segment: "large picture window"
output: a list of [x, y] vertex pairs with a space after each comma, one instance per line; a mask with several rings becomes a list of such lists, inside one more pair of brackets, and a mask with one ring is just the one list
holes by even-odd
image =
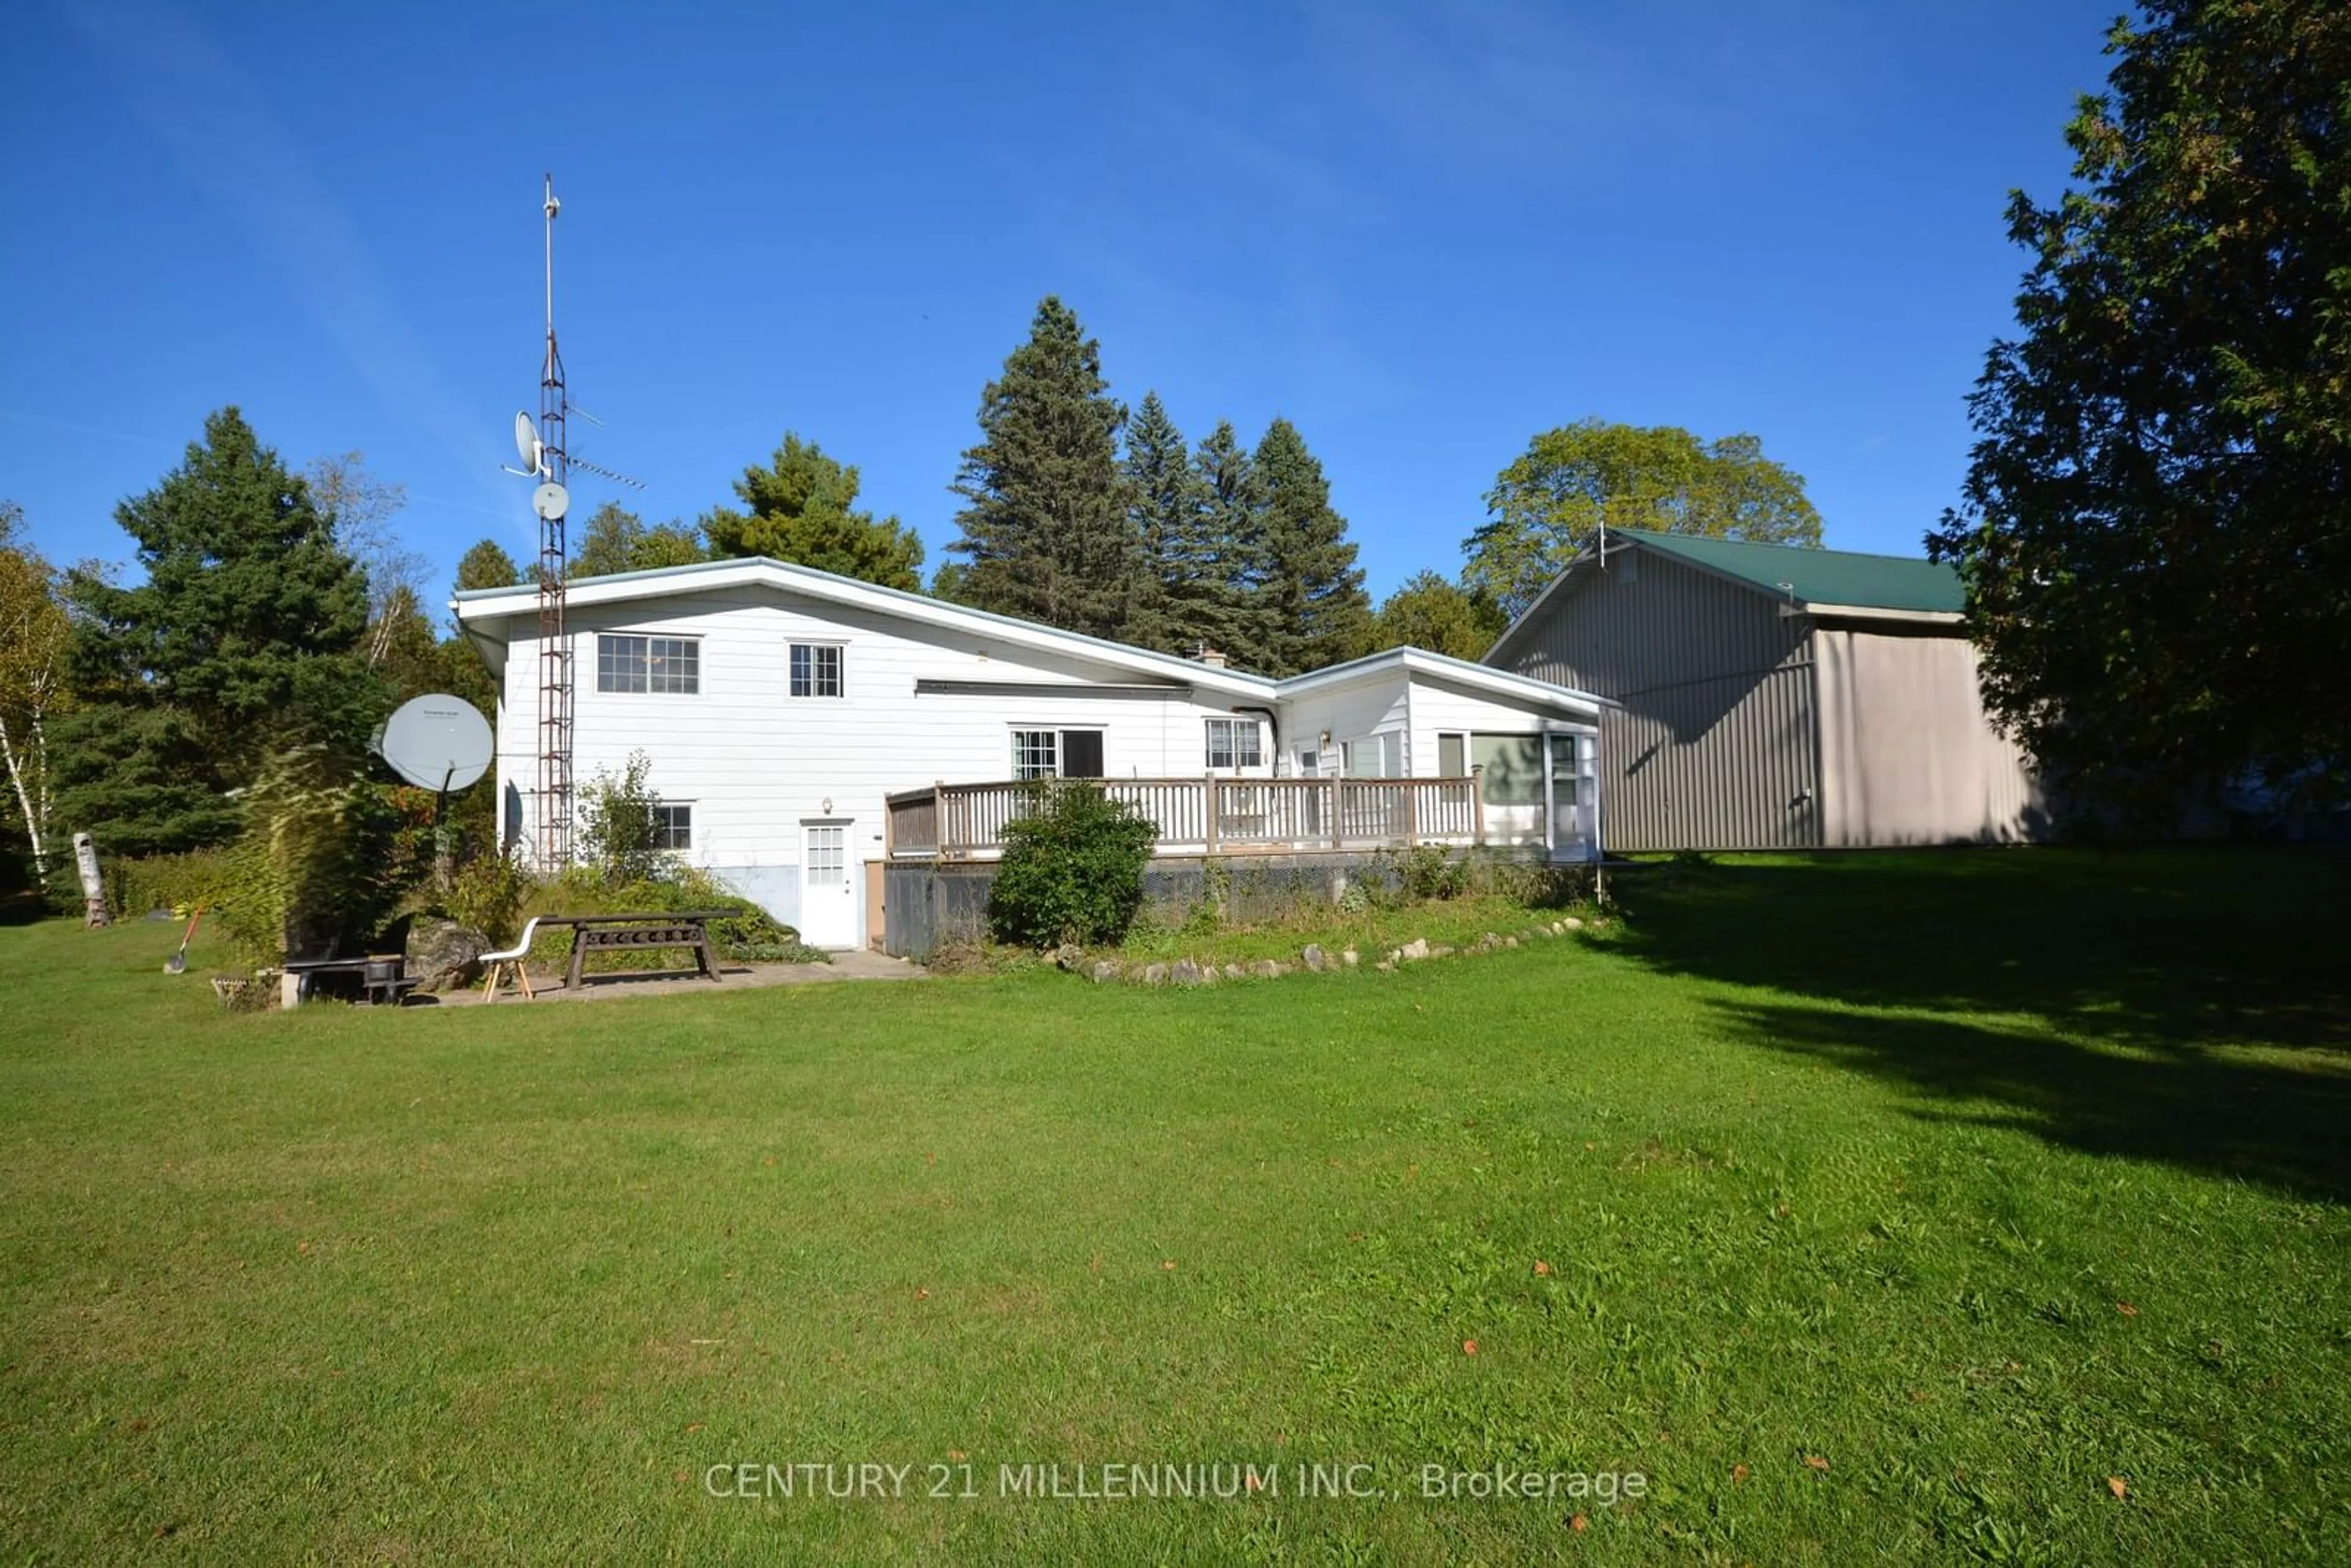
[[597, 639], [597, 691], [613, 693], [693, 695], [698, 693], [698, 639], [603, 632]]
[[1207, 722], [1207, 766], [1210, 768], [1245, 768], [1262, 767], [1261, 727], [1256, 719], [1209, 718]]
[[1497, 806], [1541, 806], [1544, 800], [1543, 737], [1536, 735], [1500, 735], [1479, 734], [1471, 736], [1471, 761], [1483, 768], [1482, 791], [1486, 804]]
[[794, 643], [789, 645], [789, 695], [795, 697], [840, 698], [843, 694], [842, 669], [842, 648], [836, 644]]

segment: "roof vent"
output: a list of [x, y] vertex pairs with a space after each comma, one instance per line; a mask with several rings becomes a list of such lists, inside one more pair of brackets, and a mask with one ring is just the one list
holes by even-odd
[[1203, 640], [1196, 644], [1191, 657], [1196, 661], [1211, 667], [1227, 668], [1228, 662], [1226, 653]]

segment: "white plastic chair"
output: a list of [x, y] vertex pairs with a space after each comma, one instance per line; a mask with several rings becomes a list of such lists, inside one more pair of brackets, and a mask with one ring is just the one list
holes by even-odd
[[501, 967], [508, 969], [526, 1000], [534, 998], [525, 962], [532, 946], [539, 918], [534, 915], [523, 928], [517, 944], [510, 949], [484, 953], [481, 956], [487, 967], [485, 989], [485, 1001], [493, 1001], [496, 999]]

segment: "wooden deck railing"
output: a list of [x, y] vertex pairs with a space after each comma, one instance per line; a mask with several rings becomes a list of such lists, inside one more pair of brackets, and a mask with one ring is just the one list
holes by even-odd
[[[1155, 854], [1260, 852], [1435, 844], [1466, 846], [1484, 842], [1482, 782], [1476, 773], [1467, 777], [1431, 779], [1280, 779], [1217, 778], [1068, 780], [1101, 789], [1110, 799], [1128, 804], [1155, 826]], [[1031, 810], [1042, 780], [936, 785], [885, 797], [888, 853], [894, 858], [992, 858], [1002, 850], [1005, 825]]]

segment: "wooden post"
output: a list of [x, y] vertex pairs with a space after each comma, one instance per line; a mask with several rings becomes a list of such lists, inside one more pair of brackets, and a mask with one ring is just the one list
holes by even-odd
[[1416, 846], [1418, 842], [1418, 819], [1417, 803], [1419, 792], [1416, 780], [1407, 780], [1404, 784], [1405, 810], [1405, 841], [1408, 847]]
[[1330, 811], [1329, 816], [1332, 847], [1335, 850], [1343, 846], [1343, 832], [1342, 809], [1343, 785], [1344, 781], [1342, 776], [1334, 774], [1330, 780]]
[[1486, 820], [1484, 814], [1482, 789], [1483, 765], [1473, 764], [1470, 770], [1473, 826], [1473, 842], [1481, 848], [1486, 843]]
[[79, 878], [85, 898], [85, 928], [99, 928], [110, 925], [103, 883], [92, 838], [86, 832], [77, 832], [72, 840]]
[[933, 847], [934, 859], [946, 859], [950, 853], [950, 840], [947, 788], [942, 779], [935, 779], [934, 788], [935, 843]]
[[1205, 848], [1207, 853], [1214, 855], [1218, 846], [1218, 821], [1217, 780], [1212, 771], [1204, 777]]
[[884, 814], [884, 861], [891, 859], [894, 852], [894, 831], [896, 809], [891, 796], [886, 791], [883, 798]]

